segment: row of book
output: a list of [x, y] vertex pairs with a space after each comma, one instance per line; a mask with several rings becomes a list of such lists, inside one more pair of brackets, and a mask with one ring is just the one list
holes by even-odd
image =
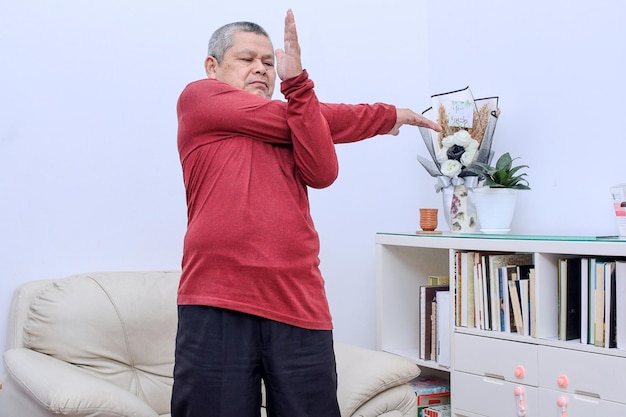
[[450, 417], [451, 408], [450, 403], [450, 387], [449, 380], [439, 377], [431, 375], [420, 375], [420, 376], [408, 382], [410, 383], [416, 395], [417, 413], [417, 417]]
[[459, 251], [456, 255], [455, 263], [456, 285], [456, 307], [455, 326], [514, 333], [526, 336], [536, 336], [535, 273], [532, 253], [512, 253], [465, 251]]
[[450, 308], [450, 304], [449, 277], [434, 277], [429, 277], [429, 285], [420, 287], [420, 332], [419, 355], [420, 359], [430, 361], [435, 361], [440, 365], [446, 367], [450, 367], [450, 335], [451, 331]]
[[450, 403], [445, 405], [437, 405], [431, 406], [424, 408], [420, 417], [451, 417], [451, 407]]
[[600, 347], [626, 349], [626, 258], [602, 258], [585, 256], [559, 259], [558, 274], [558, 339], [563, 340], [578, 340], [582, 343]]

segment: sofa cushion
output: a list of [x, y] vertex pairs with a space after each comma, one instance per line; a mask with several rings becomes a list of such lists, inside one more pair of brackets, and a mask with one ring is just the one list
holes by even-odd
[[83, 274], [52, 282], [45, 287], [32, 302], [24, 328], [24, 346], [75, 365], [132, 393], [147, 402], [158, 414], [169, 413], [177, 319], [176, 296], [180, 272], [169, 272], [121, 273], [103, 273]]
[[415, 363], [408, 359], [397, 355], [368, 349], [342, 343], [335, 343], [335, 352], [337, 359], [338, 389], [338, 399], [342, 416], [352, 416], [357, 409], [372, 398], [385, 391], [414, 379], [420, 374], [420, 369]]

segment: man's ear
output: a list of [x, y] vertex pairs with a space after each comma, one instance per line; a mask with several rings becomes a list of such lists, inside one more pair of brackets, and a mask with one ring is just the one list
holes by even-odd
[[205, 60], [205, 70], [208, 77], [208, 78], [215, 79], [216, 77], [216, 69], [218, 65], [217, 59], [216, 58], [212, 56], [208, 56]]

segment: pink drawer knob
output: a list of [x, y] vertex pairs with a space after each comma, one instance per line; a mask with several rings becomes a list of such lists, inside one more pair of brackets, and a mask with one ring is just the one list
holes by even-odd
[[523, 379], [525, 375], [525, 370], [523, 366], [520, 365], [516, 367], [514, 373], [517, 379]]
[[514, 393], [516, 398], [517, 406], [517, 416], [520, 417], [526, 417], [526, 407], [524, 395], [525, 393], [524, 387], [519, 386], [514, 389]]
[[557, 382], [559, 387], [563, 388], [567, 388], [568, 384], [568, 377], [565, 375], [560, 375], [558, 378]]
[[563, 396], [559, 397], [557, 401], [557, 405], [560, 409], [560, 413], [561, 417], [566, 417], [567, 415], [567, 408], [568, 402], [567, 397]]

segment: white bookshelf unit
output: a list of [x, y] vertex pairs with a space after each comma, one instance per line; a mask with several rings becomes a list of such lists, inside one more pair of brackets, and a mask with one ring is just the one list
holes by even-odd
[[[379, 349], [413, 359], [427, 373], [442, 373], [450, 376], [453, 417], [460, 417], [626, 417], [626, 350], [593, 346], [576, 340], [563, 341], [558, 339], [558, 259], [578, 256], [618, 258], [626, 256], [626, 239], [567, 236], [542, 236], [459, 234], [444, 233], [440, 235], [378, 233], [376, 237], [377, 255], [377, 332]], [[457, 251], [497, 251], [532, 254], [535, 272], [536, 328], [535, 337], [502, 332], [455, 326], [455, 263]], [[450, 275], [450, 291], [451, 365], [445, 368], [434, 361], [419, 360], [420, 327], [419, 302], [420, 287], [426, 285], [431, 275]]]

